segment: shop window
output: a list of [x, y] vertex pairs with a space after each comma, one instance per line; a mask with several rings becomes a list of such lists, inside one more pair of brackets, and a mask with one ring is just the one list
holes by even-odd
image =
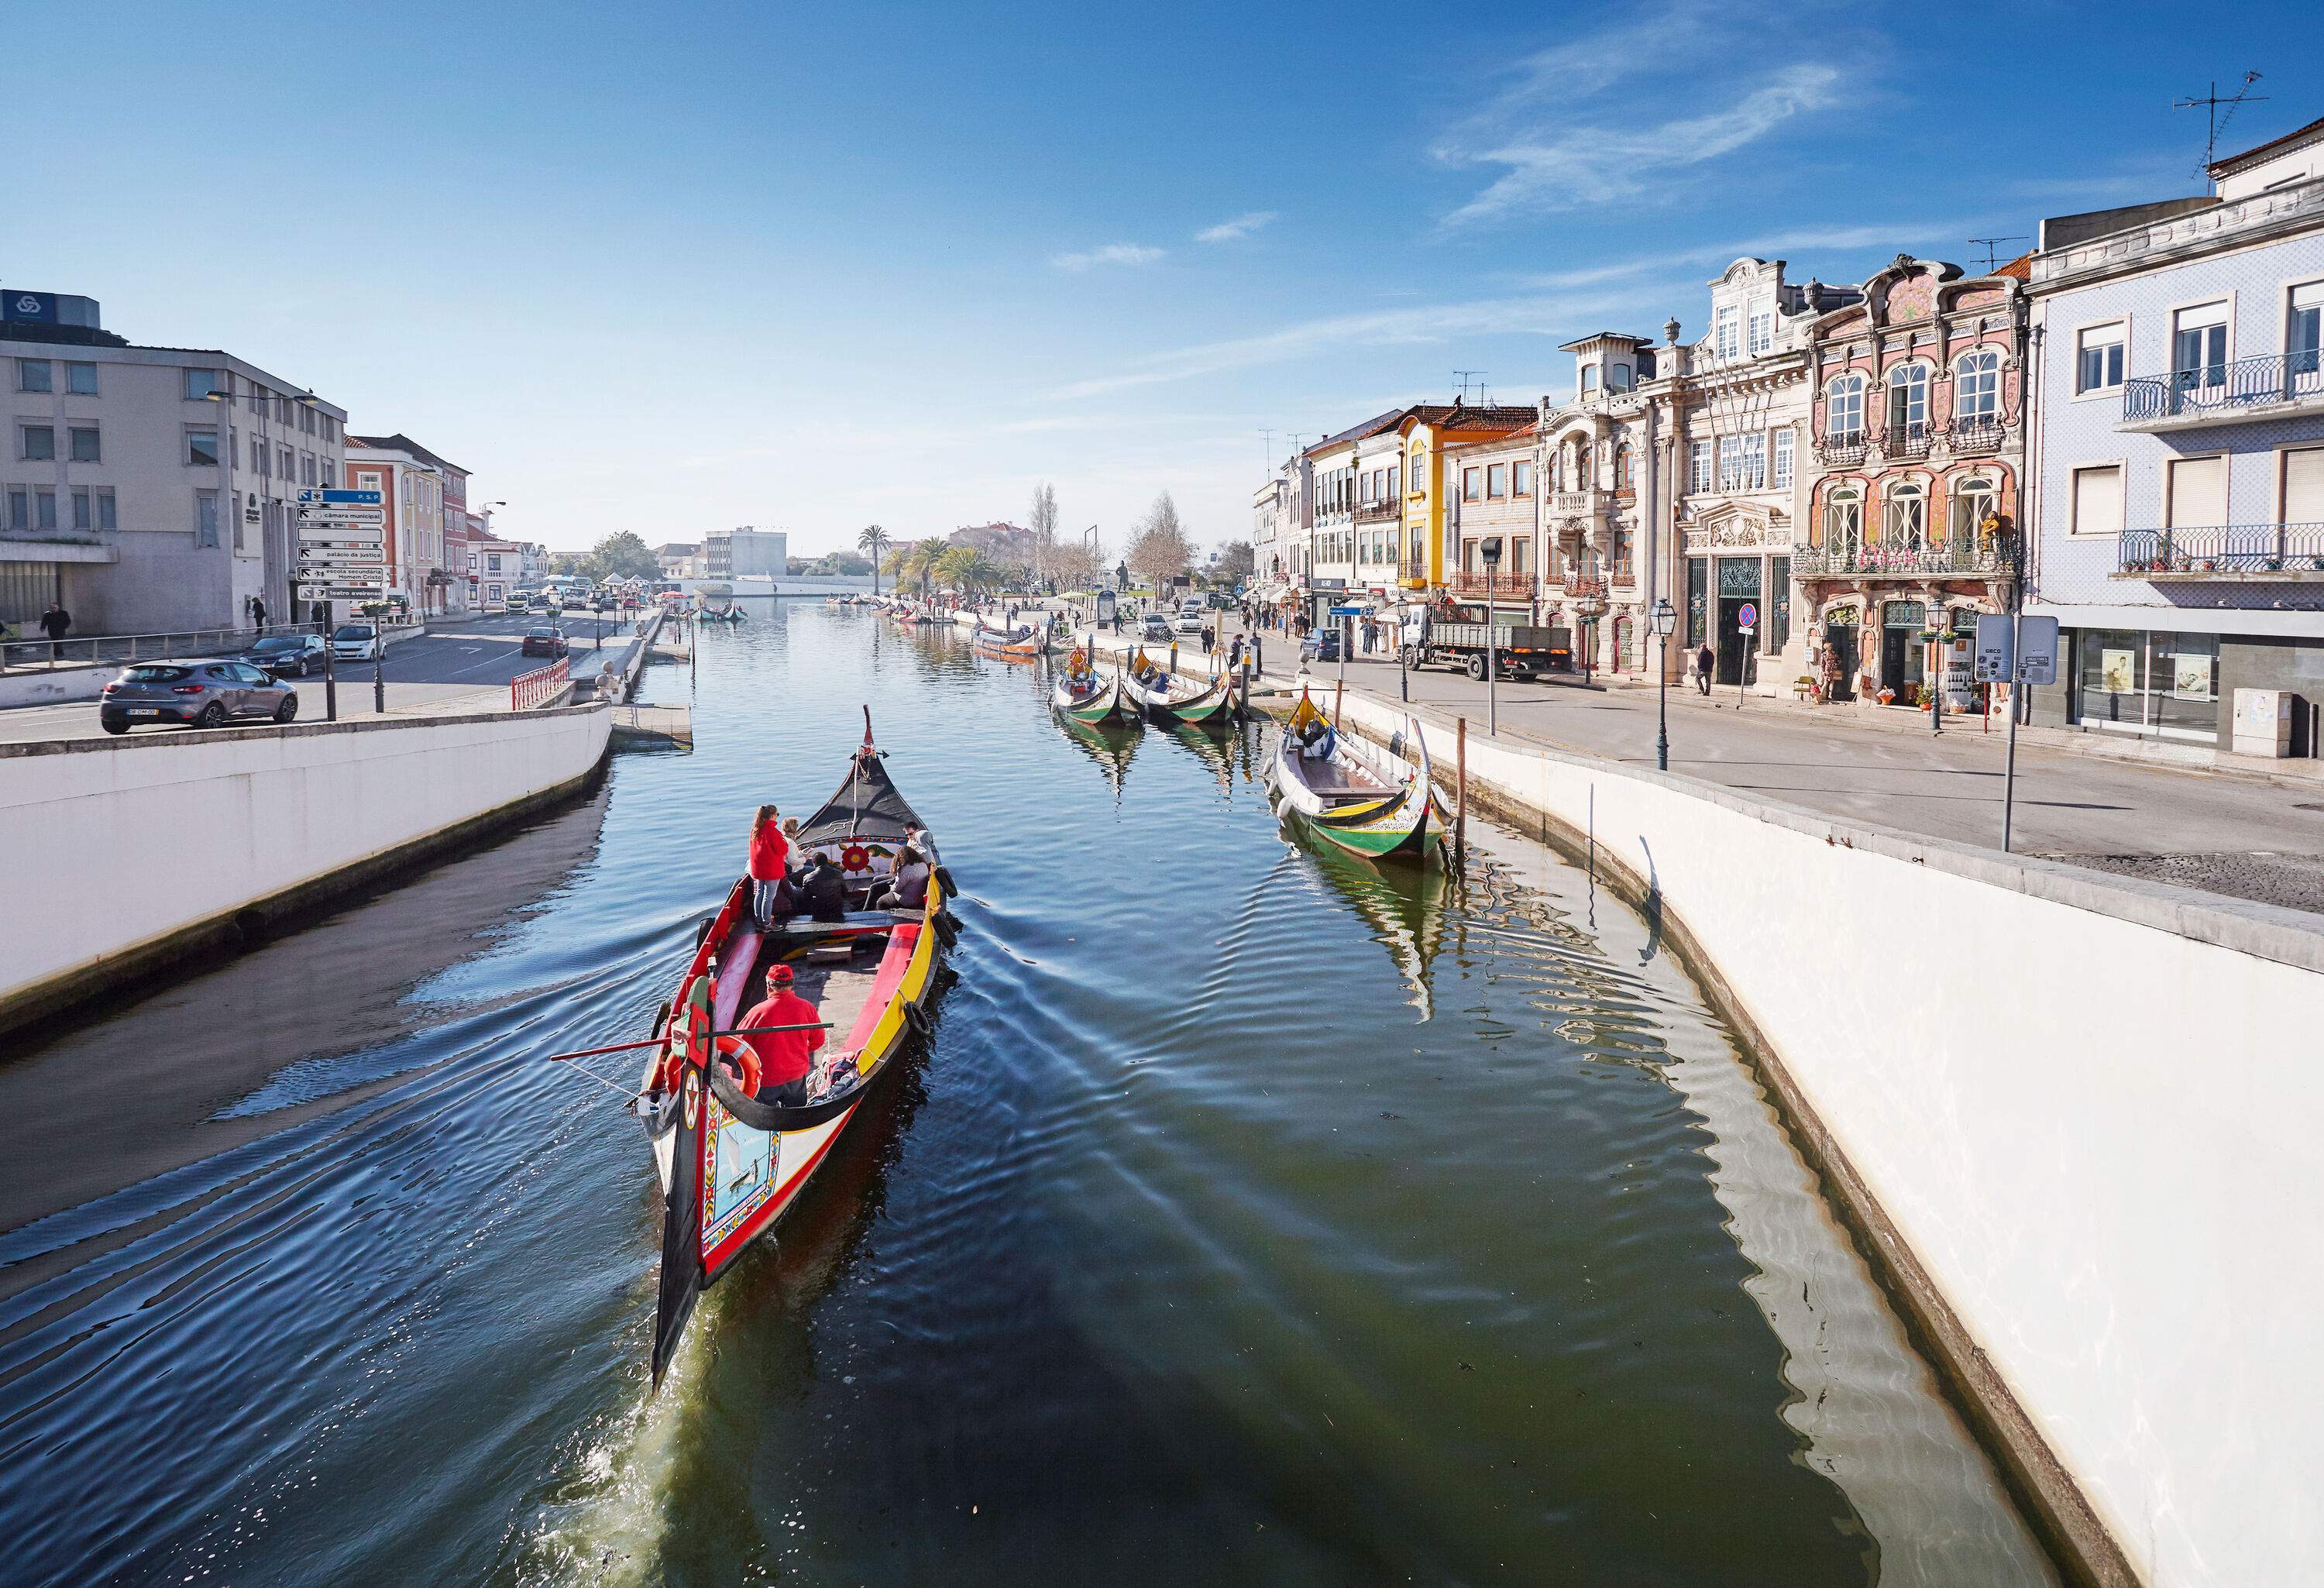
[[2216, 740], [2218, 716], [2218, 639], [2215, 634], [2091, 629], [2078, 635], [2077, 721], [2087, 726], [2199, 740]]

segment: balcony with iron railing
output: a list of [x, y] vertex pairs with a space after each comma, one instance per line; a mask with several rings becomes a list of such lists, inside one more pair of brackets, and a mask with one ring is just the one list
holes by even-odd
[[1947, 444], [1955, 454], [1979, 454], [1998, 451], [2006, 438], [2006, 427], [1997, 420], [1983, 418], [1955, 419], [1946, 430]]
[[1354, 512], [1354, 521], [1360, 524], [1370, 524], [1400, 520], [1403, 509], [1400, 502], [1394, 500], [1377, 500], [1360, 503]]
[[2008, 536], [1997, 535], [1981, 539], [1895, 540], [1866, 540], [1853, 538], [1794, 549], [1793, 573], [1803, 577], [1880, 576], [1914, 577], [1958, 576], [2011, 576], [2015, 568], [2014, 544]]
[[1588, 515], [1595, 512], [1599, 505], [1599, 494], [1594, 490], [1554, 492], [1550, 495], [1550, 512], [1561, 515]]
[[1840, 468], [1852, 467], [1861, 464], [1868, 455], [1868, 444], [1866, 433], [1859, 429], [1826, 434], [1816, 445], [1819, 460], [1824, 466]]
[[1489, 573], [1480, 571], [1461, 570], [1452, 575], [1451, 586], [1453, 595], [1464, 596], [1530, 598], [1535, 589], [1535, 577], [1529, 572], [1509, 573]]
[[2293, 522], [2196, 528], [2163, 528], [2125, 531], [2121, 536], [2116, 577], [2149, 581], [2209, 580], [2307, 583], [2324, 582], [2324, 522]]
[[1596, 570], [1569, 572], [1554, 581], [1565, 596], [1571, 597], [1591, 596], [1604, 596], [1608, 592], [1608, 582], [1603, 573]]
[[2324, 359], [2315, 348], [2177, 370], [2166, 375], [2129, 379], [2124, 383], [2122, 418], [2116, 428], [2127, 431], [2163, 431], [2307, 412], [2324, 412]]
[[1891, 459], [1917, 459], [1928, 457], [1932, 448], [1934, 436], [1932, 428], [1924, 420], [1887, 426], [1879, 432], [1877, 439], [1885, 458]]

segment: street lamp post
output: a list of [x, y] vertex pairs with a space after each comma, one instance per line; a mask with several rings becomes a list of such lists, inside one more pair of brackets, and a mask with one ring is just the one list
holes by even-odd
[[1489, 736], [1497, 737], [1497, 668], [1498, 642], [1497, 614], [1493, 595], [1496, 573], [1502, 556], [1503, 541], [1500, 536], [1486, 536], [1480, 541], [1480, 556], [1485, 566], [1487, 592], [1485, 603], [1489, 701]]
[[1667, 641], [1675, 629], [1677, 613], [1666, 597], [1658, 599], [1651, 613], [1650, 622], [1658, 642], [1658, 710], [1657, 769], [1666, 772], [1668, 769], [1667, 702]]

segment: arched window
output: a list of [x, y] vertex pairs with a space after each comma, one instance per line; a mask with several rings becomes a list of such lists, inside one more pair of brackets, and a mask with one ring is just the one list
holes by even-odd
[[1633, 451], [1628, 442], [1618, 444], [1615, 454], [1615, 478], [1614, 485], [1616, 489], [1628, 489], [1634, 486], [1633, 470], [1634, 466]]
[[1952, 482], [1949, 510], [1949, 539], [1955, 548], [1976, 549], [1982, 541], [1984, 522], [1997, 515], [1998, 496], [1996, 480], [1980, 474]]
[[1852, 487], [1835, 488], [1827, 495], [1821, 530], [1823, 544], [1836, 554], [1842, 554], [1856, 545], [1860, 538], [1862, 521], [1860, 494]]
[[1577, 490], [1589, 490], [1594, 486], [1591, 444], [1585, 440], [1580, 443], [1576, 449], [1576, 479], [1573, 488]]
[[1926, 430], [1929, 371], [1925, 364], [1902, 364], [1891, 369], [1887, 377], [1887, 427], [1891, 439], [1918, 436]]
[[1984, 426], [2000, 423], [2000, 353], [1993, 348], [1972, 350], [1956, 361], [1954, 418], [1958, 425]]
[[1861, 374], [1848, 374], [1836, 379], [1828, 390], [1825, 432], [1828, 440], [1836, 443], [1848, 443], [1859, 440], [1863, 435], [1865, 420], [1865, 383]]
[[1897, 550], [1918, 547], [1924, 542], [1927, 520], [1927, 499], [1921, 485], [1908, 483], [1891, 485], [1886, 492], [1881, 539]]

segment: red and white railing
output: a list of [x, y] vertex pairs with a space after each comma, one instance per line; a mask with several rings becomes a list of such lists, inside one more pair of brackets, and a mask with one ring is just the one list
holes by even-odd
[[511, 682], [511, 710], [529, 709], [550, 702], [563, 692], [569, 680], [569, 659], [561, 659], [552, 665], [517, 676]]

